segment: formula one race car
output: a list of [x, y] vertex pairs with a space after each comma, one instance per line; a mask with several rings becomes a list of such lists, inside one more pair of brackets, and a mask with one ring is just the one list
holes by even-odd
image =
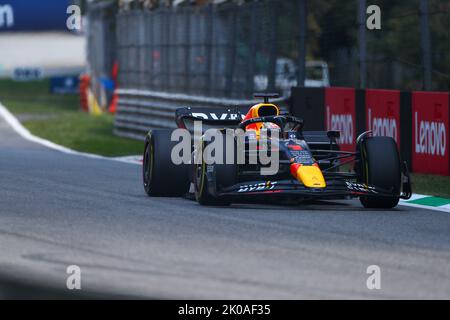
[[[151, 197], [162, 197], [190, 195], [202, 205], [221, 206], [239, 202], [284, 198], [291, 200], [320, 199], [338, 199], [358, 197], [365, 208], [394, 208], [398, 203], [400, 198], [407, 199], [411, 197], [411, 187], [407, 164], [401, 161], [396, 143], [391, 137], [373, 137], [369, 131], [362, 134], [357, 138], [355, 152], [340, 151], [337, 140], [340, 136], [339, 131], [303, 131], [303, 119], [287, 115], [280, 115], [280, 109], [274, 104], [269, 102], [269, 98], [277, 98], [276, 94], [258, 94], [254, 96], [264, 98], [264, 102], [254, 105], [245, 116], [237, 110], [183, 108], [176, 111], [175, 120], [178, 128], [187, 130], [187, 121], [202, 121], [202, 124], [214, 127], [213, 131], [231, 143], [222, 143], [223, 157], [226, 161], [209, 162], [204, 153], [218, 137], [212, 138], [202, 131], [198, 138], [189, 138], [187, 161], [180, 164], [173, 160], [175, 147], [180, 143], [172, 138], [173, 130], [151, 130], [146, 137], [143, 168], [143, 179], [145, 191]], [[263, 175], [261, 171], [269, 166], [254, 154], [263, 152], [269, 155], [275, 151], [278, 170], [270, 175]], [[239, 129], [244, 133], [244, 138], [239, 140], [238, 136], [230, 134], [230, 128]], [[265, 144], [259, 143], [264, 134], [267, 139]], [[241, 155], [241, 161], [236, 161], [237, 155]]]

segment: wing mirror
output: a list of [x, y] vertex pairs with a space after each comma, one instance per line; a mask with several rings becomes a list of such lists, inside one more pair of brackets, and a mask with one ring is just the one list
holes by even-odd
[[339, 139], [340, 137], [340, 131], [327, 131], [327, 135], [330, 140]]

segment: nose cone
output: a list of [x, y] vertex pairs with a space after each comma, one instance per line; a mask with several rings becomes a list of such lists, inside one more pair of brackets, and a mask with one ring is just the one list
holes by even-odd
[[290, 168], [291, 173], [297, 180], [305, 186], [311, 188], [325, 188], [326, 186], [325, 180], [321, 171], [317, 164], [311, 165], [303, 165], [293, 163]]

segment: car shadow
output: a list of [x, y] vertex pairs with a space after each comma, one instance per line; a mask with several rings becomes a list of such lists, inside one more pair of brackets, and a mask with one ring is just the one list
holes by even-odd
[[365, 214], [376, 213], [409, 213], [410, 208], [398, 206], [391, 209], [380, 209], [376, 208], [370, 209], [366, 209], [360, 204], [358, 200], [353, 199], [351, 200], [309, 200], [290, 202], [278, 202], [274, 203], [262, 202], [251, 202], [233, 203], [231, 207], [222, 207], [225, 208], [230, 208], [242, 210], [267, 210], [296, 211], [341, 212], [348, 212]]

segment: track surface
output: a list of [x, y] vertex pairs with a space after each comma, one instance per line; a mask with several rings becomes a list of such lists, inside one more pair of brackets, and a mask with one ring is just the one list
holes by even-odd
[[[450, 298], [450, 214], [403, 207], [391, 211], [364, 211], [357, 201], [323, 202], [298, 206], [258, 205], [235, 205], [231, 208], [206, 208], [185, 199], [148, 198], [143, 192], [139, 166], [64, 154], [23, 140], [0, 117], [0, 274], [63, 289], [66, 285], [66, 267], [73, 264], [82, 268], [82, 290], [154, 298], [296, 299], [313, 298]], [[381, 267], [381, 290], [368, 290], [366, 286], [366, 267], [374, 264]]]

